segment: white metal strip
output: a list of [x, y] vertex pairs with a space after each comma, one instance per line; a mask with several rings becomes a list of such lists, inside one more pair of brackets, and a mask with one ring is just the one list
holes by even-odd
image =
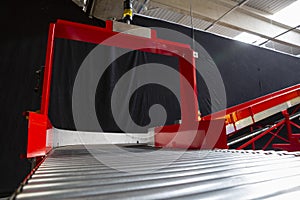
[[104, 144], [128, 144], [145, 143], [149, 143], [151, 139], [151, 138], [150, 134], [146, 133], [114, 133], [94, 132], [72, 131], [53, 128], [53, 147], [65, 146], [70, 145], [81, 145]]

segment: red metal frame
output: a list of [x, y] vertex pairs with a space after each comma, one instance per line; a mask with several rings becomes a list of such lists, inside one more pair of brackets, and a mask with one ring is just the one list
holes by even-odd
[[27, 154], [27, 158], [28, 158], [45, 155], [46, 151], [46, 135], [48, 123], [48, 119], [46, 115], [44, 115], [32, 112], [28, 112], [27, 115], [29, 119], [28, 124], [28, 133]]
[[[188, 81], [194, 92], [193, 103], [185, 103], [190, 101], [187, 97], [183, 82], [183, 77], [180, 78], [181, 108], [182, 120], [183, 124], [156, 128], [155, 142], [156, 146], [165, 147], [196, 148], [202, 148], [203, 136], [207, 137], [206, 132], [210, 123], [213, 123], [225, 119], [225, 125], [232, 124], [236, 133], [237, 129], [236, 122], [246, 118], [251, 117], [253, 124], [256, 123], [254, 119], [256, 114], [300, 96], [300, 85], [296, 85], [292, 87], [284, 89], [239, 105], [226, 109], [224, 117], [224, 111], [218, 112], [208, 116], [203, 117], [199, 123], [198, 118], [198, 108], [195, 61], [192, 50], [189, 45], [163, 40], [156, 38], [156, 32], [151, 32], [152, 38], [146, 38], [120, 33], [114, 32], [112, 28], [113, 25], [111, 21], [106, 21], [106, 28], [102, 28], [81, 24], [60, 20], [56, 23], [50, 25], [47, 50], [42, 99], [41, 110], [41, 114], [36, 116], [34, 115], [29, 115], [29, 120], [35, 120], [41, 123], [33, 129], [29, 129], [30, 141], [28, 144], [28, 157], [41, 156], [43, 152], [47, 152], [47, 148], [42, 148], [41, 144], [45, 145], [44, 139], [38, 139], [37, 136], [45, 137], [46, 134], [40, 134], [45, 132], [45, 119], [47, 119], [47, 127], [52, 127], [48, 119], [48, 111], [49, 107], [54, 47], [54, 42], [55, 38], [60, 38], [98, 44], [100, 43], [104, 45], [159, 54], [170, 56], [176, 56], [179, 60], [179, 67], [181, 75]], [[224, 138], [224, 128], [223, 128], [219, 139], [214, 147], [219, 148], [227, 148], [226, 133]], [[255, 149], [255, 141], [268, 133], [263, 134], [254, 138], [239, 148], [246, 147], [249, 143]], [[299, 136], [291, 133], [289, 143], [297, 145]], [[292, 125], [299, 128], [299, 126], [291, 122], [284, 121], [277, 124], [277, 128], [285, 123], [288, 127]], [[191, 137], [182, 133], [189, 130], [199, 133]], [[272, 132], [275, 128], [267, 132], [273, 134], [272, 138], [279, 137], [277, 133]], [[106, 40], [118, 34], [117, 40]], [[179, 128], [183, 131], [178, 132]]]
[[[253, 122], [249, 125], [253, 125], [257, 123], [255, 120], [255, 115], [261, 112], [300, 97], [300, 84], [293, 86], [264, 96], [227, 109], [207, 116], [202, 117], [200, 123], [204, 121], [212, 122], [219, 119], [225, 119], [225, 125], [233, 125], [234, 131], [228, 135], [231, 136], [238, 132], [237, 124], [239, 121], [250, 117]], [[247, 147], [251, 144], [253, 149], [257, 149], [256, 148], [255, 142], [260, 139], [264, 136], [268, 134], [272, 134], [271, 138], [263, 148], [264, 150], [268, 147], [275, 137], [276, 137], [288, 143], [289, 144], [274, 144], [273, 147], [276, 148], [284, 149], [289, 151], [294, 150], [300, 150], [299, 143], [299, 134], [293, 134], [290, 127], [288, 129], [289, 139], [287, 140], [278, 135], [283, 126], [285, 125], [289, 127], [292, 125], [297, 128], [300, 128], [300, 126], [291, 121], [286, 118], [286, 119], [273, 126], [269, 129], [255, 137], [239, 147], [237, 149], [242, 149]], [[176, 126], [171, 126], [166, 129], [158, 130], [160, 129], [155, 130], [156, 136], [159, 140], [158, 142], [156, 141], [157, 146], [166, 146], [179, 147], [183, 146], [169, 144], [173, 142], [177, 144], [176, 138], [178, 127]], [[210, 147], [219, 148], [224, 148], [224, 141], [222, 138], [223, 133], [221, 131], [220, 141], [218, 141], [216, 145]], [[174, 133], [172, 142], [169, 137], [169, 139], [165, 141], [162, 137], [166, 137], [164, 132], [170, 135], [170, 132]], [[214, 134], [219, 136], [219, 131]], [[182, 140], [179, 133], [178, 139]], [[194, 148], [193, 143], [189, 148]], [[279, 129], [274, 133], [272, 131], [276, 129]], [[172, 131], [168, 130], [172, 128]], [[287, 116], [286, 112], [284, 115]]]
[[[101, 28], [77, 23], [60, 20], [58, 20], [56, 24], [52, 24], [50, 27], [49, 35], [54, 34], [54, 37], [49, 36], [47, 56], [45, 72], [45, 80], [43, 90], [45, 92], [42, 98], [44, 103], [41, 109], [47, 111], [49, 106], [49, 96], [47, 91], [50, 91], [51, 83], [51, 76], [53, 56], [53, 40], [56, 38], [60, 38], [79, 41], [105, 45], [128, 49], [154, 53], [163, 55], [179, 57], [179, 66], [181, 74], [183, 75], [193, 88], [196, 97], [197, 97], [196, 73], [195, 62], [193, 51], [189, 45], [164, 40], [156, 38], [145, 38], [127, 34], [120, 33], [112, 31], [112, 21], [106, 21], [106, 28]], [[195, 98], [194, 100], [193, 110], [182, 107], [181, 112], [182, 114], [182, 118], [193, 116], [194, 119], [197, 119], [198, 113], [198, 102]], [[181, 88], [181, 101], [183, 106], [185, 102], [184, 88]], [[116, 35], [118, 34], [118, 38], [111, 40], [106, 40]], [[152, 30], [152, 35], [155, 36], [155, 34]]]
[[[240, 120], [251, 117], [252, 121], [251, 127], [252, 126], [258, 123], [254, 119], [256, 114], [292, 100], [300, 97], [300, 84], [272, 93], [267, 95], [229, 108], [225, 110], [226, 115], [224, 116], [224, 111], [218, 112], [208, 116], [203, 117], [202, 120], [212, 120], [224, 117], [226, 119], [226, 125], [232, 124], [235, 130], [228, 135], [231, 136], [238, 132], [236, 125]], [[275, 124], [271, 127], [265, 131], [254, 137], [237, 148], [239, 150], [251, 146], [254, 151], [256, 148], [255, 142], [261, 139], [266, 135], [271, 134], [272, 136], [261, 150], [266, 150], [267, 148], [276, 137], [287, 143], [281, 144], [274, 144], [272, 145], [274, 149], [279, 149], [283, 150], [292, 151], [300, 150], [300, 146], [299, 141], [300, 135], [292, 132], [291, 125], [299, 129], [300, 126], [290, 120], [288, 112], [286, 110], [282, 112], [285, 119]], [[287, 127], [288, 139], [283, 138], [279, 134], [285, 125]], [[293, 112], [293, 114], [300, 109], [300, 104]]]
[[54, 52], [54, 44], [56, 25], [54, 24], [50, 24], [49, 32], [48, 35], [48, 39], [46, 56], [46, 60], [44, 73], [44, 77], [42, 94], [41, 113], [42, 114], [48, 116], [49, 103], [50, 95], [50, 89], [52, 73], [53, 58]]
[[[156, 38], [156, 32], [152, 30], [151, 33], [152, 38], [145, 38], [132, 35], [115, 32], [113, 30], [113, 25], [112, 21], [106, 21], [106, 28], [102, 28], [93, 26], [76, 23], [62, 20], [58, 20], [55, 24], [50, 24], [46, 57], [42, 98], [41, 111], [41, 115], [30, 115], [29, 118], [30, 123], [38, 118], [43, 122], [43, 126], [39, 126], [34, 129], [29, 129], [29, 138], [27, 151], [28, 151], [27, 157], [33, 157], [42, 155], [46, 153], [45, 141], [46, 136], [45, 121], [47, 121], [47, 126], [51, 128], [51, 124], [48, 119], [48, 113], [50, 98], [51, 84], [52, 70], [54, 51], [54, 44], [55, 38], [59, 38], [84, 42], [99, 44], [110, 46], [159, 54], [177, 57], [179, 60], [179, 67], [181, 75], [188, 81], [194, 92], [194, 97], [192, 105], [184, 102], [191, 102], [185, 94], [186, 89], [182, 84], [180, 85], [181, 95], [181, 112], [183, 121], [196, 121], [198, 117], [198, 105], [197, 94], [196, 75], [195, 60], [193, 56], [193, 51], [189, 45], [164, 40]], [[106, 40], [118, 34], [119, 34], [117, 38], [112, 40]], [[180, 77], [180, 84], [184, 81], [182, 77]]]
[[227, 143], [227, 139], [224, 121], [222, 118], [218, 120], [214, 120], [204, 121], [197, 122], [197, 126], [182, 124], [184, 125], [179, 125], [179, 124], [155, 128], [154, 133], [155, 131], [154, 139], [156, 147], [179, 148], [188, 149], [212, 149], [216, 148], [221, 149], [227, 149], [228, 147]]
[[[298, 133], [293, 133], [292, 126], [297, 127], [295, 128], [300, 129], [300, 125], [296, 124], [296, 123], [291, 121], [289, 113], [285, 109], [282, 113], [284, 117], [284, 119], [275, 124], [271, 127], [262, 133], [243, 144], [236, 149], [240, 150], [245, 148], [251, 145], [254, 145], [254, 150], [255, 148], [255, 142], [259, 140], [270, 133], [272, 136], [267, 142], [263, 148], [262, 149], [262, 150], [266, 150], [266, 149], [271, 143], [274, 139], [275, 138], [277, 138], [285, 142], [285, 143], [278, 144], [274, 144], [271, 146], [275, 149], [277, 149], [289, 151], [299, 151], [300, 149], [300, 144], [299, 140], [300, 138], [300, 134]], [[284, 127], [286, 127], [286, 130], [288, 138], [287, 139], [280, 136], [279, 135], [280, 131], [281, 132]], [[299, 110], [299, 105], [294, 111], [294, 112]]]
[[235, 127], [235, 132], [239, 130], [236, 129], [236, 122], [246, 118], [251, 117], [253, 124], [257, 123], [254, 120], [254, 115], [261, 112], [289, 101], [298, 97], [300, 97], [300, 84], [293, 86], [264, 96], [232, 107], [225, 110], [226, 115], [224, 117], [224, 111], [222, 111], [203, 117], [202, 120], [211, 120], [215, 119], [224, 118], [225, 117], [226, 121], [226, 125], [231, 124]]

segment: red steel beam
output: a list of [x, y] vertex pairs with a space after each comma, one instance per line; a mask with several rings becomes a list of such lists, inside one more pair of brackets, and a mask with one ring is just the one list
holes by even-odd
[[[106, 21], [106, 28], [97, 27], [88, 25], [71, 22], [62, 20], [58, 20], [56, 24], [55, 38], [61, 38], [66, 39], [97, 44], [101, 44], [111, 46], [128, 49], [146, 51], [159, 54], [173, 56], [178, 56], [185, 57], [186, 53], [193, 52], [189, 45], [160, 39], [155, 37], [153, 38], [146, 38], [128, 34], [116, 32], [112, 31], [112, 25], [110, 21]], [[114, 38], [110, 40], [111, 37], [115, 37]], [[151, 35], [156, 35], [152, 33]], [[116, 37], [113, 36], [119, 35]], [[188, 59], [192, 58], [185, 58]]]
[[[49, 32], [44, 80], [41, 110], [42, 114], [48, 115], [50, 96], [52, 70], [54, 46], [54, 38], [60, 38], [79, 41], [105, 45], [134, 50], [137, 50], [170, 56], [176, 56], [179, 60], [179, 66], [180, 72], [189, 83], [193, 90], [194, 94], [193, 105], [184, 103], [192, 101], [187, 99], [185, 93], [185, 89], [181, 87], [181, 108], [182, 118], [189, 119], [190, 121], [192, 115], [193, 120], [197, 120], [198, 114], [197, 86], [196, 81], [196, 74], [195, 59], [193, 56], [193, 51], [189, 45], [155, 38], [145, 38], [127, 34], [115, 32], [112, 31], [112, 21], [106, 21], [106, 28], [102, 28], [93, 26], [76, 23], [62, 20], [58, 20], [56, 24], [51, 24]], [[152, 32], [154, 36], [156, 35]], [[183, 81], [181, 77], [181, 82]]]
[[[300, 84], [290, 87], [284, 89], [264, 96], [244, 103], [228, 108], [225, 112], [223, 111], [218, 112], [211, 115], [205, 116], [201, 119], [205, 120], [209, 120], [221, 118], [225, 118], [227, 120], [227, 124], [233, 124], [235, 127], [235, 123], [240, 120], [250, 117], [252, 118], [253, 124], [255, 123], [254, 118], [255, 114], [256, 114], [289, 101], [298, 97], [300, 97]], [[226, 113], [225, 117], [224, 113]]]
[[272, 131], [276, 129], [280, 126], [284, 124], [285, 122], [285, 120], [282, 120], [282, 121], [278, 123], [269, 129], [267, 130], [255, 137], [245, 143], [237, 148], [237, 150], [240, 150], [245, 148], [250, 145], [254, 142], [258, 140], [264, 136], [268, 134]]
[[32, 112], [28, 112], [28, 129], [27, 150], [27, 158], [37, 157], [38, 156], [42, 156], [46, 154], [47, 150], [46, 145], [47, 147], [47, 140], [46, 142], [47, 134], [47, 128], [48, 124], [47, 123], [48, 117], [45, 115]]
[[43, 87], [42, 94], [41, 113], [42, 114], [47, 116], [48, 114], [49, 104], [51, 84], [52, 72], [53, 61], [54, 49], [54, 44], [55, 32], [56, 28], [55, 24], [50, 24], [50, 26], [48, 36], [48, 41], [46, 55], [46, 60], [44, 74]]

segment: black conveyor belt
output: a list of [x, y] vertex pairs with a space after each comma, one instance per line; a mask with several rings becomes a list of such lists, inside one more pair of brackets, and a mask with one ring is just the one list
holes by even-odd
[[300, 157], [295, 154], [284, 152], [245, 151], [227, 150], [200, 151], [158, 150], [142, 146], [124, 146], [96, 145], [94, 146], [75, 146], [61, 147], [52, 151], [23, 187], [15, 195], [15, 199], [140, 199], [164, 199], [168, 198], [177, 199], [255, 199], [259, 198], [268, 199], [298, 199], [300, 192]]

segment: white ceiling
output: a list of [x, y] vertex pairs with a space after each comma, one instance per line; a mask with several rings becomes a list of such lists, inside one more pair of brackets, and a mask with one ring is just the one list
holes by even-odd
[[[261, 46], [297, 56], [300, 54], [300, 29], [288, 32], [279, 37], [272, 39], [274, 37], [294, 28], [287, 23], [285, 23], [279, 18], [276, 19], [275, 14], [298, 1], [296, 0], [250, 0], [244, 5], [234, 8], [243, 0], [212, 0], [208, 1], [200, 0], [191, 0], [187, 1], [173, 0], [149, 0], [144, 8], [148, 8], [141, 10], [141, 14], [187, 26], [191, 26], [190, 8], [192, 7], [193, 22], [193, 26], [195, 29], [206, 30], [212, 23], [216, 23], [211, 28], [206, 31], [234, 39], [242, 33], [247, 33], [258, 37], [255, 40], [246, 42], [255, 45], [259, 45], [267, 41], [269, 42]], [[134, 0], [139, 3], [146, 2], [143, 0]], [[226, 15], [223, 15], [232, 9], [234, 9]], [[221, 20], [216, 22], [219, 18]]]
[[[243, 34], [247, 34], [251, 36], [246, 42], [258, 46], [264, 42], [265, 44], [261, 46], [297, 56], [300, 54], [300, 28], [289, 31], [296, 24], [300, 26], [300, 19], [298, 24], [297, 23], [300, 18], [300, 13], [298, 18], [297, 13], [290, 17], [283, 12], [286, 7], [293, 5], [300, 4], [300, 0], [271, 0], [250, 0], [239, 6], [244, 0], [154, 0], [133, 0], [134, 11], [137, 13], [159, 19], [191, 27], [193, 24], [193, 28], [206, 31], [233, 39], [238, 38]], [[119, 9], [114, 9], [119, 12], [120, 8], [123, 4], [123, 0], [110, 0], [112, 5], [108, 5], [106, 0], [95, 0], [96, 4], [91, 14], [96, 17], [105, 10], [113, 5]], [[74, 0], [78, 4], [82, 4], [83, 0]], [[287, 23], [292, 20], [294, 24]], [[281, 34], [283, 34], [279, 37], [275, 37]], [[120, 17], [119, 13], [116, 18]], [[106, 1], [105, 5], [102, 1]], [[288, 12], [292, 12], [290, 8]], [[279, 12], [281, 14], [276, 16]], [[98, 18], [104, 18], [102, 16]]]
[[[262, 11], [266, 13], [273, 14], [274, 14], [279, 11], [288, 6], [292, 3], [298, 0], [250, 0], [249, 2], [245, 4], [246, 6]], [[236, 2], [240, 2], [243, 0], [232, 0], [232, 1]]]

